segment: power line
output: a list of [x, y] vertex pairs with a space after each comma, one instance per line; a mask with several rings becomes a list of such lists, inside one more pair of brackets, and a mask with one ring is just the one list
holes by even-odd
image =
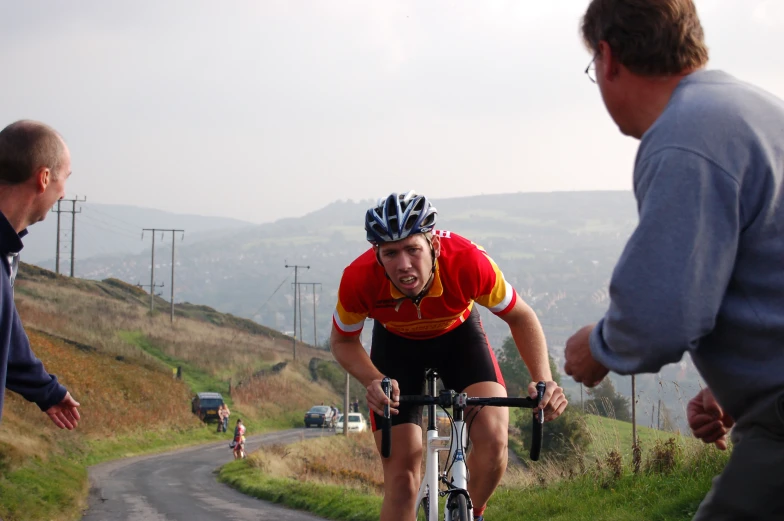
[[[85, 223], [97, 229], [107, 232], [125, 237], [131, 239], [138, 240], [138, 235], [132, 235], [124, 230], [118, 229], [107, 228], [105, 223], [101, 221], [97, 221], [93, 218], [88, 215], [84, 215], [83, 218]], [[108, 226], [112, 226], [110, 223]]]
[[289, 279], [291, 275], [289, 274], [279, 285], [268, 298], [251, 316], [252, 317], [259, 313], [264, 306], [266, 306], [274, 295], [276, 294], [283, 285]]
[[[160, 287], [164, 287], [164, 283], [163, 282], [159, 285], [154, 285], [137, 283], [136, 286], [140, 288], [148, 288], [153, 287], [151, 288]], [[162, 293], [155, 293], [155, 296], [161, 296]], [[151, 294], [153, 292], [152, 288], [151, 290]]]
[[[261, 306], [249, 316], [251, 320], [269, 303], [272, 298], [289, 279], [291, 276], [289, 273], [284, 279], [278, 286]], [[231, 339], [227, 345], [233, 345], [234, 341], [240, 333], [240, 331], [238, 328]]]
[[[94, 221], [108, 227], [119, 230], [127, 234], [133, 235], [135, 239], [138, 238], [138, 230], [142, 229], [140, 227], [133, 229], [126, 225], [113, 222], [107, 220], [103, 216], [88, 212], [86, 212], [84, 217], [88, 217]], [[85, 212], [88, 207], [84, 207]]]
[[93, 207], [87, 206], [86, 205], [85, 209], [95, 212], [104, 216], [105, 217], [113, 220], [128, 226], [135, 231], [143, 227], [137, 224], [133, 224], [113, 216], [105, 212], [103, 212]]
[[[106, 249], [101, 243], [100, 238], [96, 238], [95, 234], [88, 232], [83, 233], [92, 239], [91, 244], [98, 249], [102, 253], [106, 255], [112, 255], [113, 252]], [[83, 223], [91, 226], [95, 226], [95, 225], [87, 222]]]

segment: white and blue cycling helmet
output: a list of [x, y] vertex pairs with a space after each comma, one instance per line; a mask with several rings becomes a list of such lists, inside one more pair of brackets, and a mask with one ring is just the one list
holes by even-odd
[[437, 211], [425, 196], [418, 194], [412, 190], [404, 194], [392, 193], [388, 197], [379, 199], [375, 206], [367, 210], [365, 220], [365, 226], [368, 241], [375, 244], [398, 241], [416, 234], [431, 232], [435, 227]]

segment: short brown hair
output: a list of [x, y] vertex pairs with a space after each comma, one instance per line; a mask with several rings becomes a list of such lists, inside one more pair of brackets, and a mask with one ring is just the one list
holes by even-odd
[[600, 40], [606, 41], [618, 61], [633, 73], [647, 76], [676, 74], [704, 66], [708, 60], [708, 49], [704, 42], [704, 34], [693, 0], [592, 0], [582, 20], [582, 35], [585, 45], [595, 54], [598, 50]]
[[9, 185], [23, 183], [30, 179], [35, 171], [43, 167], [49, 168], [56, 177], [65, 151], [63, 139], [54, 129], [42, 123], [29, 120], [20, 120], [9, 125], [0, 132], [0, 183]]

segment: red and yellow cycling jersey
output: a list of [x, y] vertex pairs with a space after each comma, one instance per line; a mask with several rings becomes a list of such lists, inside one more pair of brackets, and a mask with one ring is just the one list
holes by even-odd
[[457, 327], [468, 317], [475, 301], [497, 315], [502, 315], [511, 310], [517, 299], [516, 291], [508, 284], [499, 268], [482, 247], [452, 232], [437, 230], [433, 232], [440, 237], [440, 250], [432, 285], [417, 307], [411, 299], [407, 298], [387, 279], [383, 268], [376, 259], [375, 250], [371, 248], [355, 260], [344, 270], [338, 293], [338, 301], [333, 316], [333, 323], [338, 332], [348, 336], [360, 334], [366, 318], [372, 318], [378, 321], [389, 331], [406, 338], [415, 339], [424, 339], [437, 337]]

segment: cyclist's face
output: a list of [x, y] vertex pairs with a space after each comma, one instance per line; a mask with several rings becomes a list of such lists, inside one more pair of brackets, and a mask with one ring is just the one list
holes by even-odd
[[[423, 290], [429, 279], [433, 265], [433, 260], [427, 238], [421, 233], [392, 243], [386, 243], [379, 246], [378, 257], [388, 276], [398, 289], [407, 296], [415, 297]], [[438, 236], [431, 239], [437, 257], [439, 252]]]

